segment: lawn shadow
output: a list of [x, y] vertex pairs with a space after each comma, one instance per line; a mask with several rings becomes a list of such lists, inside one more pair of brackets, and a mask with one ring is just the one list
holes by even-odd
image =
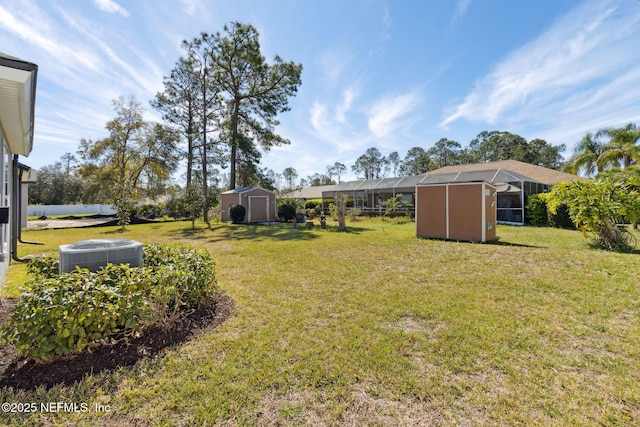
[[502, 240], [499, 238], [495, 239], [497, 240], [488, 241], [483, 243], [484, 244], [500, 246], [524, 247], [531, 248], [548, 248], [548, 246], [542, 246], [526, 244], [518, 243], [507, 241]]
[[[178, 238], [183, 238], [193, 240], [205, 240], [212, 243], [220, 241], [231, 240], [278, 240], [282, 241], [293, 240], [312, 240], [320, 236], [317, 231], [307, 229], [301, 225], [295, 227], [291, 224], [273, 224], [269, 225], [255, 224], [224, 224], [213, 224], [209, 227], [199, 227], [195, 228], [187, 227], [170, 231], [170, 234]], [[317, 227], [318, 230], [327, 231]]]

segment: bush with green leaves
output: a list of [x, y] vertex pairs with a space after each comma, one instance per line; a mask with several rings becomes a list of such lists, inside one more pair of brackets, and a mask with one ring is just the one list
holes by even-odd
[[291, 221], [296, 217], [296, 213], [297, 209], [295, 203], [291, 202], [286, 202], [281, 204], [278, 208], [278, 218], [283, 222], [287, 222]]
[[46, 279], [57, 276], [59, 273], [59, 258], [58, 253], [46, 253], [44, 254], [40, 254], [31, 259], [27, 264], [27, 271], [36, 279]]
[[630, 244], [630, 239], [633, 240], [633, 236], [618, 225], [627, 221], [635, 222], [640, 216], [640, 193], [624, 183], [608, 181], [573, 181], [573, 182], [555, 184], [551, 192], [545, 195], [550, 212], [555, 214], [561, 205], [566, 205], [570, 216], [575, 225], [586, 236], [589, 232], [593, 237], [593, 242], [595, 246], [612, 251], [625, 252], [633, 250], [635, 245]]
[[232, 221], [232, 223], [237, 224], [241, 223], [244, 221], [246, 213], [246, 209], [243, 205], [237, 204], [235, 204], [230, 207], [229, 212], [230, 217]]
[[130, 334], [135, 334], [152, 325], [167, 326], [197, 306], [212, 298], [216, 290], [214, 262], [209, 252], [175, 246], [145, 245], [144, 266], [134, 268], [124, 265], [108, 265], [95, 272], [78, 268], [74, 271], [58, 275], [53, 273], [53, 256], [40, 257], [29, 265], [29, 271], [35, 276], [28, 293], [24, 294], [11, 317], [0, 329], [0, 340], [13, 344], [22, 355], [41, 361], [46, 361], [58, 355], [66, 355]]

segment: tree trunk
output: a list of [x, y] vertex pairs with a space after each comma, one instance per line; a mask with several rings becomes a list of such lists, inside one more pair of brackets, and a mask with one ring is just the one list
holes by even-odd
[[336, 199], [336, 204], [338, 215], [338, 227], [337, 231], [346, 231], [346, 208], [348, 199], [348, 195], [344, 193], [340, 193]]
[[202, 122], [203, 129], [202, 144], [203, 144], [202, 151], [202, 180], [203, 204], [203, 219], [206, 224], [210, 226], [208, 215], [208, 185], [207, 162], [207, 130], [208, 114], [207, 91], [206, 61], [205, 64], [202, 85], [203, 113]]
[[231, 126], [232, 134], [231, 148], [230, 159], [230, 189], [236, 189], [236, 168], [238, 141], [237, 143], [238, 135], [239, 107], [239, 100], [234, 100], [234, 107]]

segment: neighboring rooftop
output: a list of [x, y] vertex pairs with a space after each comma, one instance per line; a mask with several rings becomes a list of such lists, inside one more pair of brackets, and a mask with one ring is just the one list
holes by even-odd
[[512, 172], [523, 177], [529, 178], [529, 180], [549, 185], [553, 185], [560, 182], [587, 179], [582, 177], [560, 171], [515, 160], [505, 160], [501, 161], [448, 166], [422, 174], [430, 176], [434, 175], [497, 170], [502, 170]]
[[323, 185], [321, 186], [313, 186], [286, 192], [283, 192], [281, 196], [284, 199], [318, 199], [322, 198], [322, 193], [325, 191], [331, 191], [340, 186], [338, 185]]

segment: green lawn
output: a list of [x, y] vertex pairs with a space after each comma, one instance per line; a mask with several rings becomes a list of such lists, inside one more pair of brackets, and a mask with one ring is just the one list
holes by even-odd
[[[57, 245], [88, 238], [123, 237], [146, 242], [176, 242], [209, 249], [216, 257], [219, 286], [235, 301], [234, 314], [213, 332], [165, 352], [163, 356], [114, 373], [90, 376], [74, 386], [31, 392], [0, 391], [1, 402], [65, 401], [109, 405], [110, 413], [46, 414], [19, 417], [0, 413], [0, 423], [127, 425], [528, 425], [625, 425], [640, 424], [640, 254], [612, 254], [589, 248], [585, 239], [575, 230], [498, 226], [498, 244], [476, 244], [415, 239], [413, 225], [369, 220], [349, 223], [350, 233], [276, 226], [217, 225], [192, 231], [188, 222], [131, 226], [127, 232], [117, 233], [117, 227], [23, 232], [24, 240], [47, 242], [45, 246], [20, 245], [22, 257], [30, 251], [55, 250]], [[17, 296], [26, 276], [23, 265], [12, 265], [3, 292], [4, 296]]]

